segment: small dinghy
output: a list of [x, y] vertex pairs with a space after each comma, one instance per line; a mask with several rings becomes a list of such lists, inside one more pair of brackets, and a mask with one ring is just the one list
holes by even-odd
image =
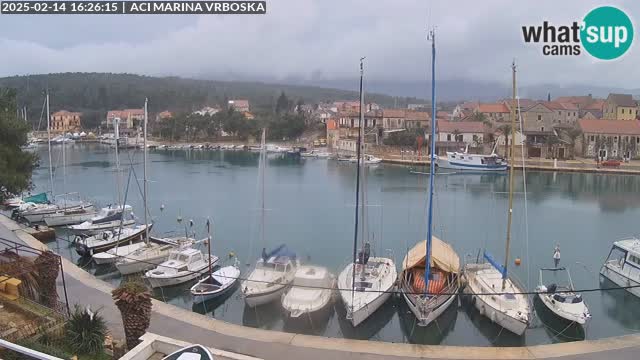
[[[535, 288], [540, 299], [548, 309], [558, 316], [569, 321], [583, 325], [592, 317], [581, 295], [576, 293], [568, 269], [563, 266], [558, 268], [544, 268], [540, 269], [540, 284]], [[555, 282], [545, 286], [543, 275], [546, 272], [552, 273]], [[558, 283], [561, 278], [561, 273], [566, 273], [566, 284]]]
[[191, 287], [190, 291], [193, 297], [193, 302], [197, 304], [213, 299], [222, 295], [234, 287], [240, 275], [240, 271], [237, 259], [234, 265], [232, 265], [223, 267], [213, 272], [212, 276], [210, 275], [202, 279], [195, 285]]
[[164, 360], [209, 360], [209, 359], [213, 360], [214, 358], [210, 351], [202, 345], [195, 344], [181, 349], [162, 358]]

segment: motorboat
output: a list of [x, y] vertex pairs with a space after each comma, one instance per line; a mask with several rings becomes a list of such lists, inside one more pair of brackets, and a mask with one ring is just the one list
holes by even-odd
[[202, 279], [190, 289], [193, 298], [193, 302], [197, 304], [216, 298], [226, 293], [231, 289], [233, 289], [240, 275], [239, 263], [236, 259], [233, 265], [231, 265], [220, 268]]
[[143, 272], [154, 268], [168, 259], [171, 252], [177, 248], [183, 248], [191, 246], [195, 243], [195, 239], [183, 237], [169, 238], [162, 238], [150, 236], [150, 241], [140, 248], [131, 253], [128, 256], [117, 259], [115, 266], [122, 275], [126, 275]]
[[214, 360], [214, 358], [210, 351], [205, 347], [201, 345], [195, 344], [197, 345], [191, 345], [184, 348], [178, 350], [162, 358], [162, 360]]
[[324, 309], [331, 305], [336, 284], [335, 276], [329, 272], [326, 268], [318, 266], [305, 265], [299, 267], [295, 273], [292, 285], [284, 294], [281, 299], [283, 308], [288, 316], [292, 318], [298, 318], [315, 313]]
[[133, 217], [132, 212], [132, 207], [129, 205], [124, 205], [124, 214], [123, 211], [122, 206], [110, 206], [102, 208], [100, 210], [95, 216], [88, 220], [79, 224], [67, 226], [72, 234], [77, 235], [94, 235], [100, 232], [120, 227], [127, 227], [135, 224], [135, 218], [123, 219], [126, 217]]
[[618, 286], [623, 287], [629, 292], [637, 297], [640, 297], [640, 265], [640, 239], [634, 237], [614, 242], [609, 254], [600, 271], [600, 275], [608, 279]]
[[173, 286], [187, 282], [197, 278], [208, 270], [210, 255], [212, 258], [211, 263], [215, 265], [219, 259], [216, 256], [208, 254], [203, 254], [200, 250], [190, 247], [173, 250], [170, 254], [168, 260], [160, 264], [154, 269], [147, 271], [144, 276], [153, 288]]
[[341, 298], [346, 310], [346, 316], [353, 326], [357, 326], [365, 320], [386, 302], [389, 298], [395, 287], [397, 276], [397, 272], [395, 264], [391, 258], [381, 257], [373, 257], [359, 255], [356, 263], [349, 263], [338, 276], [338, 286]]
[[[378, 164], [382, 162], [382, 159], [374, 156], [366, 154], [362, 156], [361, 164], [367, 165]], [[355, 163], [358, 161], [357, 157], [355, 158], [349, 158], [348, 161], [351, 162]]]
[[125, 257], [129, 255], [144, 246], [145, 244], [141, 242], [130, 244], [128, 245], [118, 246], [108, 250], [105, 252], [101, 252], [93, 254], [92, 258], [97, 265], [114, 264], [120, 257]]
[[286, 287], [293, 281], [296, 270], [300, 265], [295, 253], [289, 250], [286, 245], [282, 244], [269, 253], [263, 252], [262, 257], [258, 260], [254, 269], [245, 280], [241, 284], [243, 294], [246, 304], [250, 307], [254, 307], [265, 304], [279, 299], [284, 292]]
[[428, 285], [425, 281], [427, 240], [420, 242], [409, 251], [402, 262], [402, 271], [399, 281], [399, 289], [407, 305], [418, 321], [418, 326], [427, 326], [445, 311], [449, 306], [455, 302], [459, 288], [460, 260], [454, 249], [448, 244], [433, 235], [431, 244], [429, 278]]
[[81, 256], [91, 256], [99, 252], [103, 252], [120, 245], [137, 241], [142, 238], [147, 227], [151, 230], [152, 224], [147, 225], [138, 225], [128, 228], [119, 228], [112, 230], [103, 232], [89, 237], [77, 236], [74, 241], [76, 252]]
[[[488, 263], [471, 263], [466, 265], [464, 269], [464, 276], [467, 284], [463, 292], [468, 295], [471, 303], [480, 313], [499, 325], [517, 335], [522, 335], [531, 322], [531, 307], [523, 286], [512, 277], [506, 277], [495, 266], [490, 263], [495, 261], [491, 259]], [[486, 259], [490, 259], [489, 255], [485, 254]]]
[[300, 152], [300, 156], [306, 158], [317, 158], [318, 156], [318, 155], [315, 150], [310, 150], [312, 151], [308, 151]]
[[45, 192], [25, 197], [16, 197], [8, 199], [3, 203], [6, 207], [14, 209], [14, 208], [18, 208], [27, 204], [45, 204], [49, 203], [47, 196]]
[[468, 154], [468, 144], [463, 152], [447, 152], [445, 157], [438, 157], [437, 162], [438, 168], [460, 170], [483, 171], [503, 172], [507, 170], [508, 164], [506, 160], [495, 153], [495, 147], [491, 154]]
[[90, 219], [96, 215], [96, 212], [92, 204], [84, 203], [78, 207], [69, 209], [61, 210], [55, 212], [50, 214], [45, 215], [43, 218], [46, 225], [51, 227], [56, 226], [61, 226], [81, 223]]
[[[562, 267], [557, 267], [555, 268], [544, 268], [540, 269], [539, 285], [536, 288], [537, 295], [547, 308], [558, 316], [569, 321], [583, 325], [592, 317], [581, 295], [575, 292], [575, 291], [568, 268]], [[543, 278], [545, 272], [553, 274], [554, 282], [547, 284]], [[562, 273], [566, 274], [566, 284], [559, 283], [559, 278]]]

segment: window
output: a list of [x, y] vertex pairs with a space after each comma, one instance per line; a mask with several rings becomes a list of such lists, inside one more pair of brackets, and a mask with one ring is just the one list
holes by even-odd
[[558, 111], [558, 115], [561, 115], [561, 111]]
[[616, 136], [615, 135], [613, 139], [614, 141], [615, 142], [617, 143], [618, 141], [618, 137]]
[[541, 127], [541, 131], [543, 132], [544, 131], [544, 127]]
[[621, 113], [624, 114], [624, 109], [621, 109]]
[[595, 136], [593, 135], [590, 136], [590, 141], [593, 141], [591, 142], [595, 141]]
[[640, 144], [640, 137], [636, 137], [636, 143], [639, 144]]
[[451, 141], [451, 134], [447, 134], [447, 141]]
[[541, 121], [542, 119], [542, 115], [538, 115], [537, 117], [538, 121]]
[[640, 265], [640, 257], [632, 255], [629, 255], [628, 261], [635, 264], [636, 265]]

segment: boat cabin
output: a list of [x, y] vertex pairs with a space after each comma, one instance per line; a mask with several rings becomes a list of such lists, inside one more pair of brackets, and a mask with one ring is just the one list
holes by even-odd
[[192, 264], [200, 263], [200, 262], [204, 261], [201, 251], [194, 249], [189, 248], [184, 250], [171, 252], [167, 261], [158, 266], [158, 270], [167, 273], [186, 271], [188, 271]]
[[256, 263], [256, 268], [275, 271], [278, 272], [283, 272], [285, 273], [291, 271], [293, 266], [292, 259], [288, 256], [279, 255], [277, 256], [272, 256], [266, 261], [263, 259], [258, 260], [257, 265]]
[[614, 243], [605, 263], [608, 267], [614, 268], [617, 272], [626, 277], [636, 281], [640, 281], [640, 239], [633, 239], [620, 240]]

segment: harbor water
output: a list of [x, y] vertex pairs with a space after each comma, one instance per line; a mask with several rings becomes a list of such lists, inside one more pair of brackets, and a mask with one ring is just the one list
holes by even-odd
[[[154, 290], [154, 298], [226, 321], [260, 328], [334, 337], [428, 344], [494, 346], [518, 346], [607, 337], [632, 333], [640, 330], [640, 300], [622, 291], [599, 291], [614, 284], [600, 279], [598, 272], [609, 251], [612, 241], [638, 233], [640, 214], [640, 177], [631, 175], [610, 175], [530, 171], [526, 173], [526, 197], [522, 172], [517, 173], [511, 253], [509, 268], [532, 292], [538, 283], [538, 268], [553, 266], [553, 250], [559, 244], [561, 251], [561, 265], [570, 268], [575, 288], [596, 290], [582, 294], [594, 318], [583, 330], [559, 321], [536, 302], [536, 314], [531, 326], [521, 338], [504, 331], [463, 303], [453, 306], [428, 328], [419, 327], [401, 298], [394, 297], [359, 327], [353, 328], [347, 320], [339, 298], [328, 317], [318, 321], [284, 322], [279, 302], [254, 309], [245, 306], [238, 287], [224, 299], [193, 306], [189, 291], [190, 283], [175, 287]], [[224, 260], [233, 252], [242, 262], [242, 274], [246, 275], [264, 247], [269, 249], [283, 243], [296, 252], [302, 262], [326, 266], [337, 275], [350, 260], [354, 235], [355, 164], [324, 159], [303, 159], [277, 154], [269, 154], [264, 178], [265, 226], [261, 229], [261, 184], [258, 178], [258, 153], [239, 151], [180, 150], [176, 151], [150, 150], [148, 165], [149, 211], [154, 223], [153, 234], [160, 236], [179, 236], [196, 231], [196, 238], [204, 238], [206, 218], [210, 218], [213, 225], [212, 252]], [[435, 177], [434, 234], [454, 247], [462, 261], [476, 259], [480, 248], [485, 248], [503, 262], [506, 233], [508, 176], [499, 174], [452, 173], [443, 171]], [[399, 269], [406, 251], [426, 236], [426, 221], [428, 176], [413, 174], [404, 166], [381, 164], [368, 167], [366, 176], [367, 216], [365, 235], [376, 254], [392, 254]], [[62, 173], [61, 145], [54, 145], [55, 193], [76, 192], [100, 206], [116, 203], [118, 195], [113, 149], [101, 144], [67, 144], [66, 149], [66, 177]], [[133, 205], [137, 218], [142, 219], [142, 150], [125, 150], [120, 152], [122, 197], [128, 184], [127, 203]], [[58, 240], [47, 245], [115, 287], [123, 280], [113, 266], [98, 267], [79, 258], [70, 242], [73, 238], [60, 231]], [[33, 177], [36, 192], [50, 190], [46, 146], [38, 148], [41, 162]], [[514, 258], [521, 258], [521, 265], [514, 266]]]

